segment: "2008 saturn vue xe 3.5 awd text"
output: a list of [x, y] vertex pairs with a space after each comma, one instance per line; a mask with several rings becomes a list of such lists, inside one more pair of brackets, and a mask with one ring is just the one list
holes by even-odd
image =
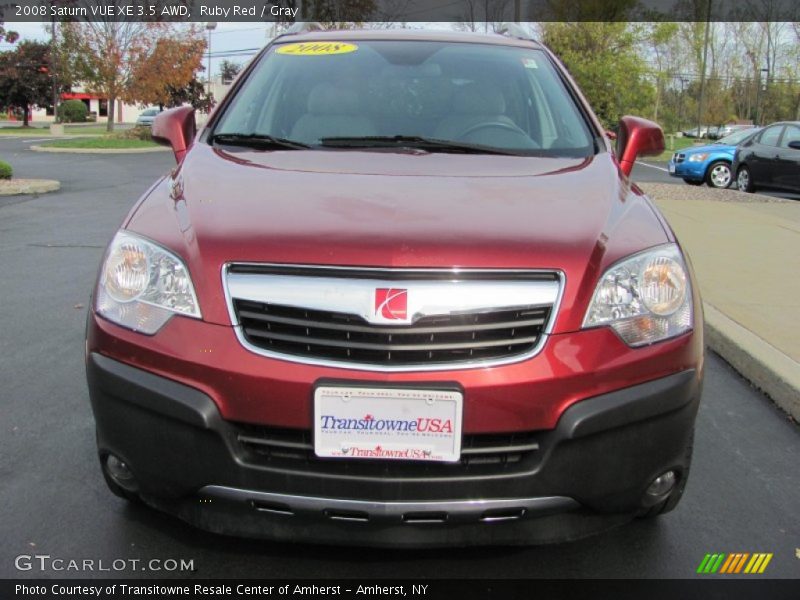
[[656, 124], [632, 116], [621, 119], [616, 150], [567, 72], [546, 48], [522, 37], [401, 31], [311, 31], [279, 36], [253, 60], [200, 132], [189, 107], [169, 110], [155, 118], [153, 136], [172, 146], [179, 165], [143, 195], [109, 245], [100, 269], [87, 329], [87, 372], [102, 471], [113, 493], [164, 510], [209, 531], [274, 539], [395, 546], [530, 543], [572, 539], [639, 516], [654, 516], [675, 508], [686, 485], [703, 371], [702, 313], [690, 265], [668, 225], [648, 198], [627, 177], [637, 156], [663, 152], [663, 135]]

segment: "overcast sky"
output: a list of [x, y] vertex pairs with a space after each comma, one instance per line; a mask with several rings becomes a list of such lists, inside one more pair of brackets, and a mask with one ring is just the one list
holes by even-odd
[[[265, 46], [271, 36], [272, 23], [265, 24], [241, 22], [220, 22], [211, 34], [212, 74], [217, 75], [220, 62], [224, 59], [239, 63], [245, 63], [255, 53], [255, 49], [260, 49]], [[45, 41], [49, 40], [49, 35], [46, 31], [43, 24], [36, 22], [21, 22], [17, 23], [6, 23], [6, 28], [18, 32], [21, 40], [34, 40]], [[440, 29], [450, 27], [450, 23], [411, 23], [407, 25], [415, 28], [419, 27]], [[0, 51], [10, 50], [14, 48], [13, 44], [0, 43]], [[250, 50], [248, 54], [233, 55], [233, 52]], [[204, 57], [203, 66], [207, 66], [207, 58]]]
[[[211, 50], [214, 55], [220, 52], [231, 52], [244, 49], [261, 48], [268, 42], [267, 32], [270, 31], [269, 26], [256, 23], [219, 23], [211, 35]], [[6, 23], [6, 28], [20, 33], [20, 40], [35, 40], [46, 41], [50, 39], [42, 23], [25, 22], [23, 23]], [[212, 56], [212, 73], [216, 74], [219, 62], [225, 57], [219, 57]], [[228, 60], [239, 62], [245, 62], [250, 56], [228, 56]], [[14, 45], [3, 43], [0, 47], [0, 51], [13, 49]], [[204, 59], [204, 67], [208, 61]]]

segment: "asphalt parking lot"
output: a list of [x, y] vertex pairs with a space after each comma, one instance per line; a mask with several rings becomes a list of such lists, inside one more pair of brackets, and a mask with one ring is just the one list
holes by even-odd
[[[676, 511], [656, 521], [638, 521], [583, 541], [544, 547], [401, 552], [274, 544], [222, 537], [197, 531], [170, 517], [121, 501], [106, 491], [95, 456], [93, 425], [83, 371], [83, 329], [89, 296], [102, 251], [132, 203], [157, 176], [173, 166], [171, 153], [105, 156], [32, 153], [25, 140], [0, 138], [0, 156], [14, 165], [16, 176], [61, 179], [60, 192], [37, 197], [0, 198], [0, 377], [4, 383], [0, 398], [0, 517], [4, 537], [0, 552], [0, 577], [174, 576], [255, 578], [324, 577], [406, 577], [691, 578], [707, 552], [774, 552], [766, 575], [775, 578], [800, 578], [800, 520], [796, 514], [800, 501], [800, 433], [798, 427], [712, 353], [707, 356], [704, 400], [698, 417], [693, 470], [685, 497]], [[45, 554], [66, 559], [185, 559], [193, 561], [194, 570], [188, 573], [126, 571], [111, 573], [17, 571], [15, 556]], [[637, 165], [633, 178], [656, 177]]]

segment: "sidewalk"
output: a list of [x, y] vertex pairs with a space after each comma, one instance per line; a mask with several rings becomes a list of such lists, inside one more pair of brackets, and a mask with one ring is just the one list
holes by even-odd
[[797, 420], [800, 420], [800, 201], [781, 201], [745, 194], [732, 190], [714, 190], [662, 184], [644, 184], [644, 188], [664, 213], [690, 257], [696, 272], [705, 308], [707, 344]]

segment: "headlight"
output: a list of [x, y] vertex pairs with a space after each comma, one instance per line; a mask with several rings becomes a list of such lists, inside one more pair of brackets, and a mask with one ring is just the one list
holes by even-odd
[[107, 252], [100, 275], [96, 297], [96, 310], [103, 317], [120, 325], [148, 335], [155, 334], [175, 313], [200, 319], [201, 315], [192, 283], [187, 269], [179, 257], [150, 241], [127, 232], [119, 231], [113, 240]]
[[611, 326], [628, 345], [637, 346], [649, 344], [676, 336], [690, 330], [693, 326], [692, 291], [686, 267], [677, 245], [669, 244], [639, 253], [617, 263], [608, 269], [599, 281], [583, 323], [584, 328]]
[[708, 156], [708, 153], [699, 153], [697, 154], [693, 154], [689, 156], [688, 161], [691, 162], [702, 162], [706, 160]]

